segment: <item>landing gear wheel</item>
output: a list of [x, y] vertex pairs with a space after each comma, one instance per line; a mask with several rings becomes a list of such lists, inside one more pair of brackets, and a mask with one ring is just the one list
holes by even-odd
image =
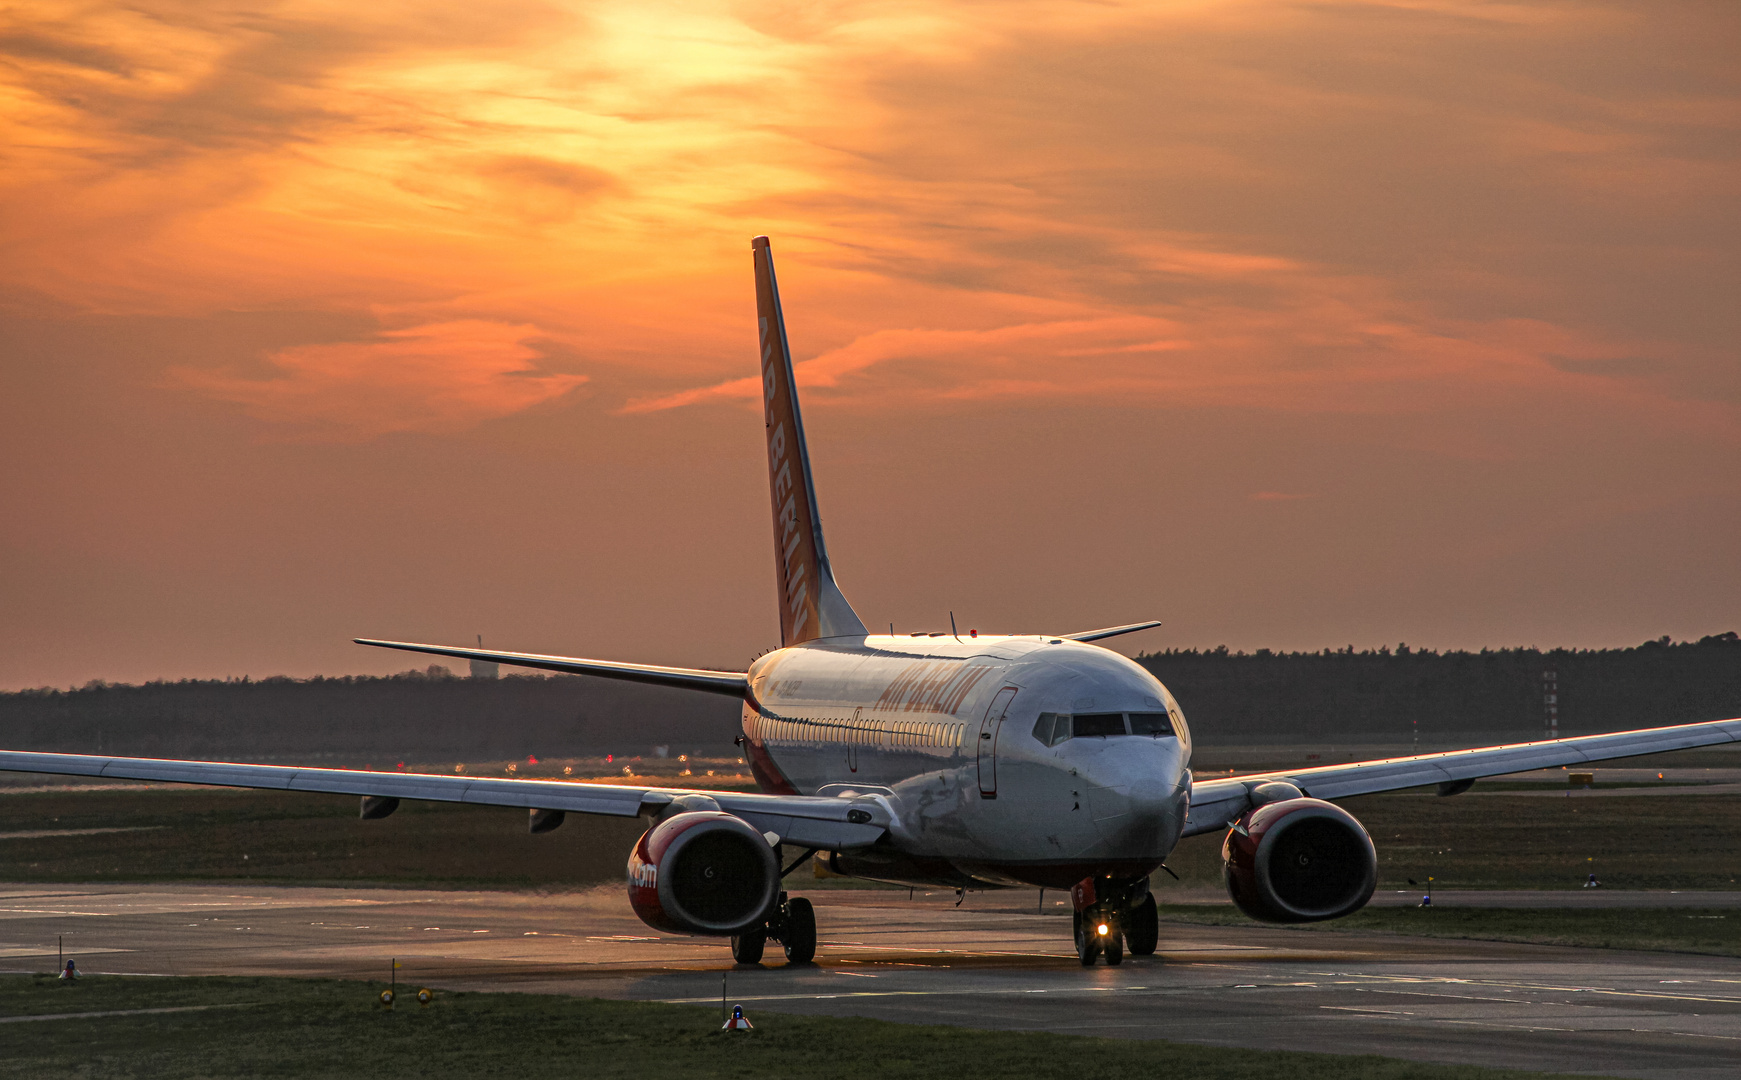
[[734, 961], [739, 964], [750, 965], [758, 965], [762, 958], [766, 941], [766, 929], [758, 929], [741, 935], [735, 935], [730, 938], [731, 950]]
[[782, 937], [785, 954], [789, 964], [807, 964], [813, 961], [816, 950], [817, 940], [815, 919], [812, 904], [806, 898], [792, 898], [787, 905], [785, 915], [785, 925]]
[[1103, 949], [1106, 962], [1109, 966], [1116, 966], [1122, 964], [1124, 957], [1123, 935], [1115, 925], [1106, 937]]
[[1077, 933], [1078, 954], [1081, 965], [1085, 967], [1093, 966], [1100, 951], [1100, 944], [1096, 937], [1085, 928]]
[[1131, 909], [1126, 917], [1126, 942], [1132, 955], [1139, 956], [1153, 955], [1158, 945], [1158, 916], [1156, 903], [1152, 894], [1147, 894], [1142, 901]]

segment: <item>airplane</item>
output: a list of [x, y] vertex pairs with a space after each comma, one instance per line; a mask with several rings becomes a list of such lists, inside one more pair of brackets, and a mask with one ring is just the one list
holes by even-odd
[[1150, 880], [1182, 837], [1223, 830], [1224, 881], [1236, 906], [1256, 920], [1284, 923], [1337, 919], [1365, 906], [1378, 880], [1375, 845], [1364, 827], [1336, 799], [1435, 784], [1439, 795], [1456, 795], [1483, 777], [1741, 740], [1740, 719], [1206, 779], [1192, 776], [1192, 734], [1174, 696], [1146, 669], [1096, 642], [1161, 625], [1153, 620], [1069, 634], [871, 633], [845, 597], [826, 550], [769, 239], [752, 240], [781, 642], [740, 673], [370, 639], [358, 644], [725, 695], [742, 701], [740, 744], [760, 791], [744, 792], [0, 751], [0, 770], [355, 795], [364, 819], [385, 818], [404, 798], [525, 808], [532, 833], [554, 830], [572, 813], [645, 818], [648, 826], [627, 859], [628, 903], [646, 924], [669, 933], [729, 937], [735, 962], [756, 965], [773, 940], [793, 965], [812, 962], [818, 944], [813, 906], [782, 883], [807, 862], [834, 874], [906, 885], [970, 888], [1033, 886], [1070, 891], [1076, 954], [1083, 966], [1155, 953], [1160, 930]]

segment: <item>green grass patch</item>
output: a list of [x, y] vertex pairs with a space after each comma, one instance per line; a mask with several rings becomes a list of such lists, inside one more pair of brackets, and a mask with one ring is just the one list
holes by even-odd
[[[752, 1009], [753, 1033], [721, 1033], [718, 1009], [540, 995], [439, 993], [431, 1006], [420, 1007], [406, 994], [391, 1012], [374, 1002], [383, 984], [263, 978], [91, 978], [68, 987], [47, 976], [0, 976], [0, 1016], [117, 1012], [124, 1015], [0, 1024], [0, 1077], [80, 1076], [88, 1078], [329, 1077], [425, 1080], [451, 1076], [643, 1078], [650, 1075], [848, 1080], [948, 1076], [1017, 1076], [1039, 1080], [1078, 1080], [1087, 1062], [1094, 1077], [1151, 1080], [1157, 1068], [1203, 1080], [1285, 1075], [1301, 1080], [1497, 1080], [1549, 1074], [1422, 1064], [1378, 1057], [1226, 1049], [1182, 1044], [1035, 1033], [992, 1032], [848, 1018], [798, 1017]], [[127, 1013], [132, 1010], [202, 1007], [202, 1011]]]
[[[0, 794], [0, 834], [53, 830], [54, 835], [0, 838], [0, 881], [23, 882], [178, 881], [194, 880], [508, 888], [574, 888], [621, 881], [628, 852], [646, 824], [639, 819], [573, 815], [553, 834], [528, 836], [525, 812], [502, 808], [407, 802], [387, 820], [359, 821], [354, 797], [163, 786], [149, 790]], [[1379, 794], [1341, 802], [1367, 826], [1379, 853], [1380, 889], [1403, 889], [1432, 875], [1441, 889], [1560, 889], [1577, 887], [1593, 871], [1609, 889], [1735, 889], [1741, 860], [1741, 797], [1669, 794], [1644, 798], [1564, 799], [1495, 795], [1477, 798]], [[1167, 861], [1187, 884], [1221, 886], [1219, 833], [1186, 839]], [[796, 888], [867, 887], [865, 882], [816, 881], [802, 868], [790, 880]], [[77, 834], [78, 830], [143, 827], [142, 831]]]
[[[1428, 937], [1489, 940], [1538, 944], [1741, 956], [1741, 909], [1665, 908], [1518, 909], [1448, 907], [1368, 907], [1347, 918], [1289, 927], [1302, 930], [1338, 932], [1365, 931]], [[1166, 905], [1160, 910], [1163, 921], [1211, 925], [1252, 926], [1251, 920], [1231, 905]]]
[[[0, 838], [0, 881], [25, 882], [240, 880], [306, 884], [377, 883], [421, 886], [580, 887], [622, 879], [628, 853], [646, 824], [635, 818], [571, 816], [562, 828], [546, 835], [529, 836], [525, 810], [408, 801], [386, 820], [362, 821], [355, 797], [203, 788], [166, 787], [161, 789], [0, 795], [0, 833], [43, 831], [52, 835]], [[80, 830], [118, 828], [131, 830], [79, 835]]]

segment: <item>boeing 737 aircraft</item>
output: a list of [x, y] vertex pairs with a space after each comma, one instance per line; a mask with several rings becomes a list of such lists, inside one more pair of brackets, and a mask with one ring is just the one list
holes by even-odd
[[757, 964], [771, 938], [794, 964], [814, 958], [817, 930], [810, 903], [783, 890], [785, 877], [813, 858], [835, 873], [895, 883], [966, 888], [1025, 885], [1071, 890], [1080, 963], [1154, 953], [1159, 931], [1149, 879], [1184, 836], [1222, 830], [1225, 880], [1234, 902], [1252, 918], [1280, 923], [1333, 919], [1361, 909], [1376, 887], [1376, 852], [1367, 831], [1335, 799], [1436, 783], [1440, 795], [1456, 795], [1480, 777], [1741, 740], [1741, 719], [1197, 781], [1191, 773], [1191, 734], [1178, 702], [1146, 669], [1094, 642], [1160, 624], [1155, 622], [1054, 635], [871, 634], [841, 591], [825, 546], [769, 241], [752, 240], [782, 646], [736, 673], [365, 639], [361, 644], [728, 695], [743, 700], [740, 743], [761, 791], [746, 793], [0, 751], [0, 769], [357, 795], [365, 818], [385, 817], [405, 798], [526, 808], [532, 833], [554, 829], [571, 813], [645, 817], [649, 825], [627, 860], [628, 901], [642, 920], [663, 932], [729, 936], [736, 961]]

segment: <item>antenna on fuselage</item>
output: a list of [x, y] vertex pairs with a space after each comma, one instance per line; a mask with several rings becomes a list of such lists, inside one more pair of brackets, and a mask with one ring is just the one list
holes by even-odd
[[955, 618], [952, 611], [950, 611], [951, 633], [954, 638], [958, 641], [960, 641]]

